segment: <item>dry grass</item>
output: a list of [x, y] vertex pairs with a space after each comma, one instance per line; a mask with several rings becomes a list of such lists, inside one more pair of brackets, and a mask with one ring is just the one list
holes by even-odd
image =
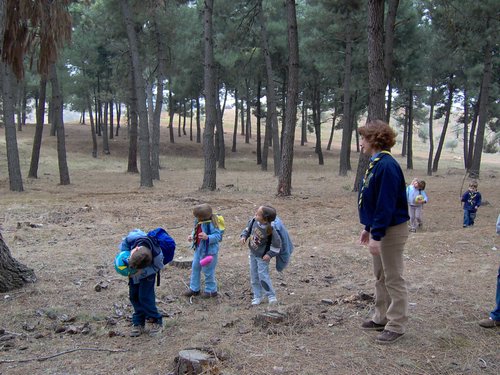
[[[480, 208], [475, 228], [461, 229], [462, 211], [458, 200], [464, 174], [453, 154], [444, 152], [439, 174], [426, 178], [430, 203], [424, 209], [425, 230], [410, 236], [406, 253], [406, 274], [410, 296], [410, 323], [407, 335], [392, 347], [374, 344], [374, 334], [358, 330], [359, 323], [369, 314], [373, 304], [358, 295], [373, 293], [371, 261], [367, 251], [356, 243], [360, 228], [357, 218], [355, 194], [350, 190], [354, 176], [338, 177], [338, 143], [333, 152], [325, 152], [326, 165], [319, 167], [311, 144], [296, 148], [292, 198], [275, 198], [276, 181], [271, 172], [261, 172], [249, 145], [239, 144], [236, 155], [228, 151], [226, 170], [217, 170], [218, 191], [200, 192], [204, 164], [197, 157], [202, 146], [190, 143], [186, 137], [163, 145], [161, 178], [152, 189], [139, 188], [139, 176], [125, 173], [127, 141], [123, 135], [111, 141], [111, 155], [92, 160], [89, 130], [87, 126], [67, 125], [67, 149], [72, 185], [59, 187], [54, 139], [45, 134], [38, 180], [25, 180], [25, 193], [8, 192], [3, 128], [0, 132], [0, 229], [15, 258], [35, 269], [39, 281], [25, 288], [0, 295], [1, 317], [0, 328], [20, 335], [0, 345], [0, 374], [167, 374], [173, 369], [173, 360], [181, 349], [197, 347], [209, 348], [220, 357], [217, 367], [224, 374], [484, 374], [500, 373], [499, 331], [481, 329], [476, 323], [493, 307], [499, 253], [491, 248], [500, 244], [493, 225], [500, 209], [497, 177], [500, 173], [498, 155], [485, 155], [479, 189], [489, 203]], [[141, 337], [133, 340], [127, 336], [129, 313], [126, 281], [113, 271], [112, 261], [122, 236], [133, 228], [165, 227], [178, 242], [178, 255], [190, 255], [186, 240], [192, 224], [191, 206], [204, 200], [225, 216], [227, 226], [218, 269], [220, 297], [216, 300], [187, 299], [181, 296], [189, 280], [189, 270], [168, 267], [162, 274], [162, 285], [157, 289], [158, 305], [165, 314], [165, 333], [159, 338]], [[247, 251], [238, 244], [239, 232], [260, 203], [273, 203], [289, 228], [297, 248], [290, 266], [282, 275], [272, 274], [282, 311], [288, 315], [283, 323], [266, 327], [254, 325], [254, 317], [267, 307], [250, 308], [251, 293], [248, 278]], [[24, 176], [28, 168], [33, 128], [29, 127], [18, 135]], [[76, 348], [122, 349], [124, 353], [77, 351], [43, 361], [1, 363], [6, 360], [34, 359]], [[405, 171], [408, 181], [415, 175], [424, 176], [426, 145], [416, 147], [415, 171]], [[90, 334], [55, 333], [67, 325], [90, 326]], [[108, 288], [96, 293], [94, 286], [101, 281], [109, 284]], [[43, 224], [38, 229], [22, 223]]]

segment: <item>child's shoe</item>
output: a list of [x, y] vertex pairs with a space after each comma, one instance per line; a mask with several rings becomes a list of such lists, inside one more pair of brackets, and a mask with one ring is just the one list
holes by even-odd
[[183, 293], [184, 296], [189, 297], [196, 296], [200, 295], [200, 291], [194, 291], [190, 289], [187, 292]]
[[149, 332], [149, 336], [153, 337], [157, 336], [163, 331], [163, 327], [162, 324], [158, 323], [153, 323], [150, 325]]
[[145, 329], [143, 325], [133, 325], [130, 331], [129, 336], [132, 337], [137, 337], [141, 335], [145, 332]]
[[260, 304], [261, 302], [261, 298], [253, 298], [251, 304], [252, 306], [256, 306]]
[[277, 298], [275, 296], [272, 296], [268, 297], [268, 304], [271, 306], [273, 306], [278, 304]]

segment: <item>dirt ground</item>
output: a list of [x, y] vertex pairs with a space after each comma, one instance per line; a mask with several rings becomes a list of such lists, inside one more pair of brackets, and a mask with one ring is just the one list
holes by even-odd
[[[199, 192], [203, 176], [202, 148], [185, 136], [169, 144], [167, 129], [162, 129], [161, 181], [155, 181], [153, 188], [139, 188], [139, 176], [126, 173], [127, 140], [125, 131], [110, 141], [111, 155], [103, 155], [99, 144], [99, 158], [92, 159], [89, 126], [66, 124], [67, 147], [71, 186], [59, 186], [55, 139], [44, 133], [38, 180], [27, 179], [34, 128], [30, 125], [18, 134], [25, 192], [9, 192], [4, 130], [0, 127], [0, 230], [14, 257], [35, 270], [38, 281], [19, 290], [0, 294], [0, 328], [6, 331], [0, 337], [0, 374], [171, 374], [178, 351], [190, 348], [202, 348], [217, 355], [217, 366], [206, 373], [228, 374], [500, 374], [499, 330], [482, 329], [476, 322], [487, 315], [494, 305], [496, 276], [500, 255], [500, 241], [493, 226], [500, 211], [500, 158], [496, 155], [484, 155], [479, 188], [485, 202], [479, 210], [475, 227], [463, 229], [460, 196], [464, 177], [459, 154], [444, 150], [438, 174], [425, 176], [427, 144], [415, 146], [415, 171], [405, 171], [407, 182], [416, 176], [425, 178], [430, 201], [424, 210], [424, 230], [410, 235], [405, 255], [410, 307], [408, 333], [394, 345], [382, 346], [374, 342], [375, 333], [361, 331], [358, 326], [371, 312], [374, 283], [369, 252], [357, 243], [360, 230], [356, 207], [356, 194], [351, 191], [354, 176], [338, 177], [338, 142], [332, 151], [325, 151], [325, 166], [318, 165], [312, 142], [295, 150], [292, 198], [275, 197], [277, 182], [271, 172], [262, 172], [255, 162], [254, 142], [247, 146], [239, 135], [238, 153], [227, 151], [226, 170], [217, 170], [217, 192]], [[226, 229], [217, 270], [220, 297], [208, 300], [182, 297], [189, 282], [190, 270], [169, 266], [162, 272], [161, 285], [157, 290], [158, 306], [164, 314], [165, 329], [161, 337], [128, 337], [131, 313], [126, 279], [115, 272], [112, 263], [122, 237], [135, 227], [148, 230], [161, 225], [178, 241], [177, 257], [190, 256], [187, 239], [192, 225], [192, 206], [206, 201], [225, 217]], [[290, 266], [281, 274], [272, 273], [279, 303], [276, 309], [285, 314], [284, 322], [264, 326], [255, 317], [268, 306], [250, 307], [251, 295], [248, 272], [247, 249], [238, 244], [239, 233], [256, 208], [265, 202], [274, 206], [288, 227], [296, 247]], [[394, 150], [403, 166], [407, 163], [399, 156], [400, 146]], [[352, 158], [354, 168], [359, 157], [354, 151]], [[232, 134], [226, 133], [226, 142], [230, 144]]]

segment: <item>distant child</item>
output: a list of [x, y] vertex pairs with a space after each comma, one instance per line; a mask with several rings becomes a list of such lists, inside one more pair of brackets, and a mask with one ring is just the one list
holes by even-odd
[[477, 191], [478, 185], [477, 181], [472, 181], [469, 185], [469, 189], [463, 195], [460, 202], [463, 202], [464, 215], [463, 226], [465, 228], [474, 225], [474, 221], [476, 217], [476, 213], [478, 208], [481, 204], [481, 194]]
[[217, 284], [215, 275], [215, 271], [218, 260], [219, 244], [222, 241], [224, 229], [220, 227], [219, 215], [213, 214], [211, 206], [207, 204], [201, 204], [193, 208], [193, 216], [195, 217], [193, 230], [188, 239], [192, 244], [194, 251], [190, 281], [190, 289], [184, 295], [188, 297], [200, 295], [201, 285], [201, 271], [205, 276], [205, 288], [202, 296], [205, 298], [217, 297]]
[[[500, 265], [497, 274], [496, 297], [496, 305], [494, 310], [490, 314], [489, 318], [483, 319], [479, 321], [479, 325], [484, 328], [489, 328], [500, 327]], [[497, 219], [496, 226], [496, 231], [497, 235], [500, 235], [500, 214]]]
[[425, 181], [415, 178], [407, 188], [406, 192], [408, 205], [409, 205], [410, 227], [410, 232], [416, 232], [417, 227], [422, 227], [423, 223], [422, 219], [422, 215], [423, 205], [428, 202], [428, 198], [425, 189], [426, 185]]
[[267, 206], [260, 206], [257, 210], [254, 217], [248, 221], [247, 225], [240, 235], [240, 241], [243, 245], [249, 238], [248, 245], [250, 251], [249, 258], [251, 285], [253, 294], [252, 305], [258, 305], [262, 302], [262, 298], [266, 296], [270, 305], [277, 304], [276, 294], [273, 288], [269, 272], [269, 263], [271, 259], [279, 254], [281, 246], [281, 238], [277, 231], [271, 224], [276, 218], [276, 211], [273, 207]]
[[162, 317], [156, 306], [155, 287], [156, 274], [164, 267], [163, 262], [163, 255], [161, 249], [157, 249], [145, 233], [139, 230], [134, 230], [122, 241], [122, 248], [127, 243], [127, 239], [133, 241], [132, 248], [128, 262], [129, 267], [138, 271], [129, 275], [129, 298], [134, 310], [132, 317], [133, 326], [130, 332], [130, 337], [136, 337], [146, 332], [145, 326], [147, 321], [151, 325], [147, 331], [150, 336], [155, 336], [161, 333], [163, 328]]

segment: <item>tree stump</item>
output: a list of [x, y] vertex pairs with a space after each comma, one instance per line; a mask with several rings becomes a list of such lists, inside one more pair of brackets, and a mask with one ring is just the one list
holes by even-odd
[[192, 264], [193, 258], [192, 256], [189, 256], [185, 257], [178, 257], [173, 259], [170, 263], [173, 266], [180, 268], [191, 268]]
[[216, 367], [217, 358], [212, 354], [206, 351], [199, 349], [187, 349], [179, 352], [178, 358], [176, 358], [176, 366], [174, 374], [177, 375], [188, 375], [209, 374], [214, 375], [221, 374], [217, 366]]
[[36, 281], [36, 276], [33, 270], [22, 264], [13, 258], [8, 247], [5, 243], [0, 232], [0, 292], [2, 293], [22, 287], [27, 283], [32, 283]]

